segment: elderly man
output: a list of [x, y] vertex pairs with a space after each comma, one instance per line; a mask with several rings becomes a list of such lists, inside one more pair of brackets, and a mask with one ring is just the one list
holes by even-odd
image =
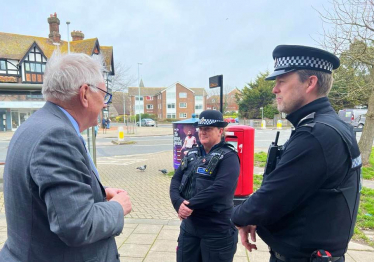
[[271, 149], [262, 185], [248, 200], [234, 210], [231, 220], [240, 228], [239, 232], [244, 245], [250, 250], [254, 247], [248, 240], [248, 234], [255, 240], [254, 230], [256, 225], [259, 236], [269, 245], [271, 256], [270, 261], [296, 261], [300, 262], [319, 261], [344, 261], [344, 255], [353, 232], [358, 209], [361, 160], [359, 149], [352, 128], [340, 120], [326, 97], [332, 86], [332, 70], [338, 68], [339, 60], [335, 55], [316, 48], [302, 46], [282, 45], [275, 48], [273, 55], [275, 62], [275, 71], [266, 79], [275, 81], [273, 92], [276, 96], [278, 110], [288, 114], [287, 118], [295, 127], [288, 142], [282, 147]]
[[47, 103], [16, 130], [9, 146], [4, 173], [4, 192], [8, 237], [0, 254], [0, 261], [40, 262], [45, 261], [120, 261], [114, 237], [122, 232], [124, 221], [124, 216], [131, 211], [131, 203], [125, 190], [113, 188], [104, 188], [100, 181], [98, 172], [88, 152], [80, 132], [97, 125], [98, 115], [110, 100], [112, 95], [107, 92], [102, 74], [103, 70], [101, 61], [83, 54], [75, 54], [61, 55], [55, 52], [47, 64], [42, 91]]

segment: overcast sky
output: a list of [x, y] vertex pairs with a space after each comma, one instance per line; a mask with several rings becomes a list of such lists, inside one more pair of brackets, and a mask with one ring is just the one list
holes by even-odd
[[208, 77], [223, 73], [225, 86], [242, 88], [260, 73], [273, 68], [272, 51], [278, 44], [300, 44], [318, 47], [323, 24], [316, 10], [330, 7], [326, 0], [305, 0], [301, 1], [289, 0], [278, 1], [274, 0], [157, 0], [135, 0], [131, 1], [125, 0], [104, 1], [90, 0], [74, 0], [54, 1], [34, 0], [8, 1], [2, 0], [0, 11], [0, 32], [48, 37], [49, 27], [47, 20], [50, 14], [56, 12], [60, 21], [60, 33], [63, 40], [67, 40], [67, 30], [66, 21], [71, 21], [70, 30], [81, 30], [85, 35], [85, 39], [98, 37], [100, 45], [108, 45], [114, 47], [114, 62], [120, 62], [130, 68], [129, 72], [136, 80], [138, 76], [138, 62], [142, 62], [140, 74], [146, 87], [166, 87], [178, 81], [188, 87], [208, 87]]

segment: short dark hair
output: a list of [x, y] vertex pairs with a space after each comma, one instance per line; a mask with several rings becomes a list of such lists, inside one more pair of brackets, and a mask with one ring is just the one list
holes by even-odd
[[305, 82], [309, 77], [313, 75], [317, 77], [318, 79], [317, 86], [318, 84], [318, 95], [323, 96], [327, 96], [330, 91], [332, 86], [333, 80], [332, 74], [320, 71], [310, 70], [296, 70], [297, 73], [301, 82]]

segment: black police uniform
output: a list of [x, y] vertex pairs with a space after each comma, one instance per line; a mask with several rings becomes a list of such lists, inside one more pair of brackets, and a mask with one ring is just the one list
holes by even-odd
[[[360, 154], [352, 128], [339, 119], [326, 97], [322, 97], [308, 104], [286, 117], [296, 127], [285, 146], [284, 151], [274, 171], [264, 177], [261, 187], [245, 202], [234, 210], [232, 220], [237, 226], [257, 225], [257, 233], [271, 248], [274, 261], [309, 261], [311, 253], [319, 248], [330, 252], [335, 261], [344, 261], [344, 255], [353, 232], [359, 201], [359, 195], [361, 160]], [[296, 260], [285, 260], [285, 258]]]
[[[230, 220], [233, 208], [233, 199], [240, 170], [239, 160], [237, 154], [232, 147], [223, 141], [213, 147], [207, 155], [202, 146], [191, 149], [183, 160], [181, 165], [176, 171], [172, 179], [170, 187], [170, 196], [173, 205], [177, 213], [181, 204], [185, 199], [191, 203], [187, 206], [194, 210], [188, 218], [183, 220], [181, 224], [180, 234], [178, 239], [177, 262], [197, 262], [202, 261], [207, 262], [232, 261], [234, 255], [236, 251], [238, 237], [237, 230]], [[212, 163], [217, 160], [216, 165]]]

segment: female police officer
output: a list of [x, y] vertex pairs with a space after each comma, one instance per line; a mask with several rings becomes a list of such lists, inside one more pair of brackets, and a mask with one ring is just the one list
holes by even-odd
[[200, 145], [190, 150], [183, 160], [172, 179], [170, 189], [170, 195], [172, 203], [182, 222], [178, 240], [177, 261], [206, 262], [232, 261], [236, 250], [238, 234], [230, 219], [233, 207], [233, 198], [236, 187], [240, 169], [238, 156], [235, 150], [231, 145], [224, 142], [223, 133], [227, 123], [223, 121], [223, 116], [219, 111], [207, 110], [201, 113], [198, 121]]

